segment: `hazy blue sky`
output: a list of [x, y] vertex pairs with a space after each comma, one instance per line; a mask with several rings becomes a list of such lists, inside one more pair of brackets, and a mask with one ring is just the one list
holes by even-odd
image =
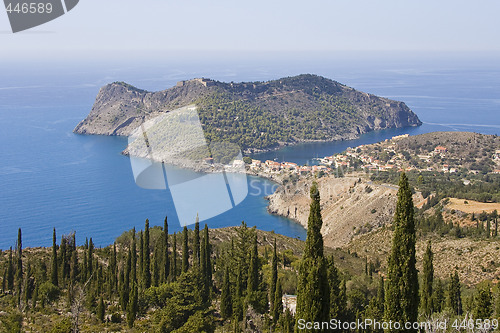
[[421, 0], [417, 1], [395, 0], [384, 1], [364, 0], [321, 1], [231, 0], [81, 0], [77, 7], [64, 16], [53, 21], [25, 32], [12, 34], [5, 11], [0, 11], [0, 57], [5, 59], [23, 56], [31, 59], [35, 56], [48, 57], [74, 54], [99, 56], [117, 52], [147, 52], [161, 56], [177, 51], [193, 50], [218, 51], [230, 50], [277, 51], [397, 50], [454, 51], [500, 51], [500, 0], [463, 1], [459, 0]]

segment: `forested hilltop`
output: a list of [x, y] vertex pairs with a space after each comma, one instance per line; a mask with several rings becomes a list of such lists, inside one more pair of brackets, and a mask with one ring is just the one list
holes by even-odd
[[144, 121], [169, 111], [191, 104], [196, 104], [206, 138], [210, 141], [230, 141], [247, 150], [270, 149], [282, 145], [317, 140], [334, 140], [353, 139], [364, 133], [375, 130], [421, 125], [420, 119], [402, 102], [395, 101], [358, 91], [335, 81], [315, 75], [306, 74], [265, 82], [227, 83], [206, 79], [196, 79], [180, 82], [174, 87], [158, 92], [144, 91], [122, 82], [116, 82], [105, 86], [100, 90], [90, 114], [76, 126], [74, 132], [82, 134], [128, 135]]

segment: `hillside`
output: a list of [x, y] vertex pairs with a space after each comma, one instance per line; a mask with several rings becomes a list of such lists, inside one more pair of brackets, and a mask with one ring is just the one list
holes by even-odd
[[[323, 177], [317, 180], [321, 196], [323, 224], [322, 231], [326, 245], [335, 248], [345, 246], [356, 236], [392, 223], [397, 194], [397, 187], [384, 184], [380, 185], [370, 182], [363, 174], [359, 173], [341, 178], [336, 178], [332, 175]], [[309, 199], [307, 195], [312, 178], [303, 178], [296, 183], [279, 187], [277, 191], [269, 197], [269, 206], [268, 210], [272, 213], [288, 217], [307, 227], [309, 208]], [[416, 203], [423, 201], [419, 192], [413, 196]]]
[[265, 82], [227, 83], [206, 79], [196, 79], [180, 82], [174, 87], [158, 92], [150, 92], [136, 88], [123, 82], [115, 82], [101, 88], [89, 115], [75, 127], [74, 132], [79, 134], [128, 135], [143, 122], [168, 111], [192, 104], [196, 104], [206, 138], [210, 141], [225, 140], [238, 144], [244, 149], [250, 150], [269, 149], [283, 145], [316, 140], [334, 140], [353, 139], [364, 133], [375, 130], [421, 125], [420, 120], [404, 103], [357, 91], [338, 82], [318, 76], [308, 74]]

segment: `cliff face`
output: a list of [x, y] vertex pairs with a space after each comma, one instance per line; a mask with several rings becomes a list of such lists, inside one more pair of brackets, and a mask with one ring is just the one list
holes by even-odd
[[[391, 224], [392, 222], [397, 199], [397, 187], [389, 185], [376, 185], [364, 179], [359, 183], [359, 177], [336, 178], [329, 176], [317, 180], [321, 198], [321, 206], [323, 222], [322, 233], [326, 245], [333, 248], [346, 246], [359, 235], [363, 235], [384, 225]], [[269, 212], [291, 218], [298, 222], [306, 228], [309, 212], [310, 199], [308, 194], [312, 179], [304, 179], [293, 185], [282, 186], [273, 194], [269, 198]], [[414, 197], [414, 201], [417, 205], [423, 198], [418, 192]]]
[[267, 82], [235, 83], [226, 83], [205, 79], [197, 79], [179, 82], [177, 86], [158, 92], [144, 91], [122, 82], [116, 82], [105, 86], [100, 90], [90, 114], [76, 126], [74, 132], [82, 134], [128, 135], [144, 121], [162, 113], [191, 104], [196, 104], [207, 139], [228, 140], [239, 145], [245, 149], [268, 149], [281, 145], [307, 141], [352, 139], [364, 133], [374, 130], [421, 125], [420, 119], [402, 102], [394, 101], [358, 91], [332, 80], [313, 75], [301, 75]]

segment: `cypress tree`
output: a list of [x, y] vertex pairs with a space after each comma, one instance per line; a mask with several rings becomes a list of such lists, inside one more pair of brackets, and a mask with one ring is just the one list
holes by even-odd
[[283, 308], [282, 297], [283, 296], [281, 283], [278, 279], [275, 292], [274, 299], [273, 303], [274, 303], [272, 314], [273, 318], [273, 323], [275, 326], [280, 318], [280, 317], [283, 312]]
[[164, 220], [164, 225], [163, 232], [164, 242], [163, 246], [164, 254], [164, 273], [162, 279], [163, 282], [167, 282], [169, 277], [170, 269], [169, 247], [168, 236], [168, 226], [167, 215]]
[[193, 264], [198, 266], [199, 268], [200, 264], [200, 238], [199, 219], [198, 215], [197, 213], [196, 219], [194, 232], [193, 257]]
[[243, 318], [243, 300], [242, 285], [243, 281], [242, 280], [242, 276], [241, 267], [238, 267], [236, 283], [235, 290], [233, 298], [233, 314], [236, 320], [237, 321], [241, 321]]
[[489, 218], [487, 221], [486, 232], [487, 239], [488, 238], [490, 238], [491, 234], [491, 223]]
[[276, 244], [276, 239], [274, 239], [273, 255], [271, 265], [271, 277], [269, 293], [270, 307], [270, 312], [273, 313], [274, 309], [274, 302], [276, 291], [276, 286], [278, 278], [278, 266], [277, 268], [278, 262]]
[[170, 278], [171, 276], [171, 281], [175, 281], [177, 276], [177, 249], [176, 232], [174, 232], [173, 237], [173, 243], [172, 258], [172, 262], [170, 266], [171, 267], [171, 271]]
[[13, 291], [14, 287], [14, 273], [13, 256], [13, 252], [12, 247], [10, 247], [8, 263], [7, 270], [7, 289], [11, 291]]
[[22, 254], [22, 241], [21, 228], [19, 228], [18, 231], [17, 249], [16, 264], [16, 283], [20, 286], [21, 286], [23, 277]]
[[65, 283], [65, 279], [69, 272], [67, 270], [67, 265], [66, 267], [67, 259], [66, 257], [67, 253], [67, 248], [66, 239], [63, 235], [61, 238], [61, 244], [59, 248], [60, 252], [61, 274], [62, 283], [64, 284]]
[[495, 307], [496, 317], [500, 317], [500, 281], [496, 286], [497, 290], [496, 301]]
[[7, 289], [7, 270], [9, 269], [5, 269], [3, 273], [2, 286], [2, 292], [5, 293]]
[[221, 293], [220, 310], [222, 318], [225, 320], [231, 317], [232, 315], [232, 302], [230, 286], [229, 275], [229, 269], [227, 265], [226, 265], [224, 273], [224, 277], [222, 287]]
[[51, 277], [51, 283], [56, 286], [58, 286], [58, 267], [57, 254], [56, 235], [56, 231], [54, 227], [53, 231], [53, 235], [52, 256]]
[[485, 283], [483, 286], [479, 286], [474, 299], [474, 303], [473, 318], [478, 319], [490, 319], [493, 312], [492, 303], [492, 297], [489, 284]]
[[137, 258], [136, 237], [136, 231], [134, 226], [132, 233], [131, 257], [131, 267], [130, 271], [131, 277], [130, 276], [131, 281], [131, 285], [133, 283], [137, 283]]
[[188, 245], [188, 233], [187, 228], [188, 227], [184, 226], [183, 231], [182, 256], [182, 273], [188, 272], [187, 271], [189, 267], [189, 255], [188, 250], [189, 252]]
[[142, 231], [140, 231], [139, 234], [140, 243], [139, 244], [139, 263], [138, 267], [139, 275], [138, 277], [141, 283], [141, 287], [144, 286], [145, 279], [144, 272], [144, 235]]
[[18, 231], [17, 249], [16, 260], [16, 275], [15, 273], [16, 278], [17, 294], [18, 306], [21, 307], [21, 293], [23, 281], [23, 277], [22, 256], [22, 241], [21, 228], [19, 228]]
[[113, 246], [113, 253], [111, 259], [111, 265], [110, 263], [111, 269], [110, 273], [111, 275], [110, 281], [112, 288], [112, 290], [116, 290], [117, 288], [117, 274], [118, 276], [117, 267], [117, 258], [116, 243], [114, 243]]
[[205, 224], [204, 231], [204, 237], [205, 257], [206, 273], [205, 275], [207, 292], [210, 293], [212, 289], [212, 271], [211, 252], [211, 248], [209, 236], [209, 230], [207, 224]]
[[422, 282], [421, 303], [422, 308], [424, 313], [428, 316], [432, 314], [434, 310], [433, 307], [433, 277], [434, 273], [433, 264], [433, 254], [431, 246], [431, 241], [429, 240], [423, 261], [423, 278]]
[[123, 311], [124, 310], [126, 309], [126, 304], [124, 296], [124, 284], [125, 286], [124, 279], [124, 268], [122, 267], [119, 271], [118, 285], [119, 289], [119, 303]]
[[129, 299], [130, 288], [131, 282], [132, 281], [130, 281], [132, 269], [132, 251], [129, 247], [128, 252], [127, 259], [125, 267], [124, 277], [124, 281], [122, 289], [122, 309], [126, 311]]
[[249, 268], [248, 274], [247, 289], [247, 296], [254, 292], [258, 291], [259, 287], [259, 262], [256, 236], [255, 236], [251, 252]]
[[88, 252], [87, 265], [88, 266], [87, 269], [88, 279], [92, 278], [93, 276], [93, 269], [94, 265], [93, 260], [93, 252], [94, 246], [92, 238], [92, 236], [89, 240]]
[[318, 189], [317, 184], [313, 183], [310, 191], [311, 201], [306, 242], [303, 257], [300, 265], [298, 278], [297, 295], [296, 320], [302, 319], [306, 322], [321, 322], [329, 320], [330, 301], [329, 299], [330, 293], [328, 281], [327, 264], [323, 252], [323, 240], [321, 232], [322, 222], [320, 203], [320, 195]]
[[[416, 322], [418, 314], [418, 279], [416, 267], [415, 245], [416, 239], [414, 217], [414, 208], [412, 198], [412, 194], [404, 171], [400, 176], [397, 205], [393, 223], [394, 227], [394, 233], [391, 252], [388, 261], [388, 269], [387, 284], [385, 292], [385, 319], [400, 322]], [[413, 329], [408, 332], [417, 332]]]
[[339, 275], [338, 269], [335, 267], [333, 255], [328, 258], [328, 275], [330, 291], [330, 318], [335, 319], [343, 319], [343, 315], [346, 309], [342, 308], [341, 295], [341, 281]]
[[437, 279], [434, 293], [433, 302], [434, 312], [438, 313], [442, 311], [445, 298], [444, 297], [444, 292], [443, 285], [440, 279]]
[[87, 281], [88, 273], [87, 268], [88, 270], [87, 258], [88, 242], [88, 238], [86, 238], [86, 241], [84, 247], [83, 263], [82, 270], [82, 282], [86, 282]]
[[132, 286], [132, 287], [129, 298], [129, 302], [127, 308], [127, 323], [130, 329], [131, 327], [132, 329], [137, 314], [138, 308], [138, 297], [137, 284], [133, 281]]
[[97, 313], [98, 318], [101, 323], [104, 322], [105, 308], [102, 295], [101, 296], [98, 304]]
[[144, 272], [144, 285], [146, 289], [150, 287], [151, 285], [151, 272], [150, 251], [150, 240], [149, 225], [149, 221], [147, 218], [145, 223], [144, 242], [144, 268], [143, 266]]
[[454, 275], [450, 275], [450, 282], [448, 292], [448, 306], [452, 312], [456, 315], [461, 315], [463, 311], [462, 308], [461, 289], [460, 282], [457, 270], [455, 269]]

